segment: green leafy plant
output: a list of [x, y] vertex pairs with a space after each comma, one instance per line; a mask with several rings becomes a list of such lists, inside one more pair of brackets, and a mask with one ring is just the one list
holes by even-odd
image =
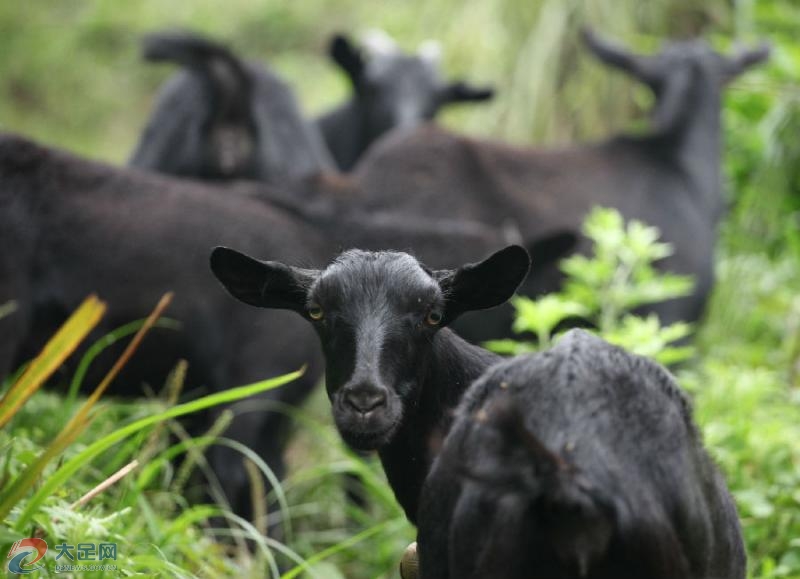
[[562, 261], [561, 268], [567, 277], [562, 291], [537, 298], [515, 297], [512, 301], [517, 313], [513, 329], [518, 334], [534, 333], [537, 343], [502, 340], [488, 343], [491, 348], [504, 353], [517, 353], [549, 347], [559, 326], [567, 320], [579, 318], [593, 326], [606, 340], [668, 364], [684, 360], [691, 356], [692, 348], [673, 344], [691, 334], [691, 325], [684, 323], [674, 323], [663, 327], [654, 313], [642, 319], [632, 313], [635, 308], [687, 295], [694, 285], [690, 277], [656, 270], [654, 263], [672, 254], [670, 245], [659, 241], [658, 229], [633, 219], [626, 224], [617, 209], [595, 208], [586, 218], [582, 232], [593, 242], [593, 255], [589, 257], [576, 254]]

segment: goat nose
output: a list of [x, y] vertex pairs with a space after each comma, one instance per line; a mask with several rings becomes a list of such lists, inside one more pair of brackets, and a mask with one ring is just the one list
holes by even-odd
[[345, 402], [351, 407], [360, 413], [365, 414], [377, 408], [386, 404], [386, 395], [384, 391], [376, 389], [366, 389], [360, 388], [349, 391], [345, 393]]

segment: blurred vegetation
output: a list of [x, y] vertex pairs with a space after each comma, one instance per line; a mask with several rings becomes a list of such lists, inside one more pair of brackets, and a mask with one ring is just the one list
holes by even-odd
[[703, 33], [718, 46], [727, 47], [732, 39], [785, 38], [770, 70], [770, 84], [763, 82], [767, 73], [755, 73], [737, 83], [736, 92], [757, 114], [792, 76], [797, 49], [791, 42], [799, 8], [793, 0], [743, 1], [733, 4], [727, 1], [661, 0], [642, 2], [635, 0], [466, 0], [358, 2], [354, 0], [306, 0], [302, 2], [251, 2], [247, 0], [209, 0], [165, 6], [157, 0], [139, 0], [124, 6], [100, 0], [62, 0], [57, 3], [4, 3], [0, 8], [0, 125], [94, 157], [120, 162], [129, 154], [149, 113], [157, 87], [175, 68], [144, 64], [139, 58], [138, 40], [143, 33], [162, 28], [191, 28], [225, 41], [239, 53], [270, 64], [294, 86], [310, 115], [340, 101], [348, 91], [347, 82], [326, 56], [327, 41], [334, 32], [343, 31], [356, 35], [373, 26], [385, 29], [410, 51], [430, 37], [442, 42], [446, 72], [496, 84], [500, 93], [492, 105], [459, 107], [446, 115], [445, 123], [468, 132], [522, 142], [565, 143], [621, 129], [650, 105], [650, 94], [622, 75], [594, 62], [577, 40], [579, 26], [587, 24], [642, 50], [655, 50], [665, 36], [679, 37]]
[[[113, 542], [117, 548], [115, 559], [101, 563], [115, 566], [122, 573], [166, 574], [170, 576], [197, 576], [209, 569], [218, 571], [220, 576], [263, 575], [265, 567], [278, 573], [272, 545], [268, 545], [262, 531], [217, 506], [188, 505], [183, 497], [185, 465], [197, 466], [190, 454], [212, 443], [205, 436], [172, 443], [162, 425], [178, 417], [242, 399], [280, 386], [299, 377], [303, 371], [212, 394], [179, 405], [169, 398], [149, 402], [103, 404], [99, 399], [172, 299], [166, 295], [147, 319], [136, 323], [136, 331], [122, 355], [85, 400], [71, 400], [55, 394], [37, 392], [89, 334], [105, 313], [106, 304], [90, 295], [18, 376], [10, 378], [0, 401], [0, 427], [12, 423], [9, 429], [0, 430], [0, 549], [7, 553], [15, 541], [30, 536], [73, 545], [90, 542]], [[239, 541], [242, 558], [228, 557], [223, 545], [215, 543], [212, 534], [203, 532], [199, 525], [215, 516], [232, 519], [232, 536]], [[185, 372], [185, 364], [179, 364], [164, 392], [177, 395]], [[72, 563], [66, 559], [58, 563], [52, 555], [42, 560], [42, 575], [60, 574], [55, 566]], [[256, 476], [271, 476], [268, 466], [244, 449], [243, 456], [252, 460]], [[174, 472], [170, 460], [185, 453], [190, 457]], [[85, 576], [118, 576], [117, 572], [96, 571]], [[251, 539], [256, 547], [252, 557], [242, 540]], [[98, 561], [90, 559], [76, 564], [95, 565]], [[84, 355], [84, 361], [91, 361], [92, 351]]]
[[565, 322], [579, 322], [587, 324], [606, 340], [640, 355], [651, 357], [668, 366], [688, 360], [695, 353], [691, 346], [674, 344], [690, 335], [692, 325], [684, 321], [662, 326], [656, 314], [636, 316], [635, 308], [689, 295], [694, 285], [691, 276], [656, 271], [654, 264], [674, 252], [669, 244], [658, 241], [660, 234], [658, 229], [636, 220], [626, 223], [617, 209], [597, 207], [585, 219], [583, 233], [592, 243], [594, 253], [590, 256], [576, 254], [561, 261], [560, 268], [566, 277], [561, 291], [533, 299], [517, 295], [511, 300], [516, 310], [516, 317], [511, 330], [518, 334], [529, 334], [536, 342], [522, 342], [508, 339], [489, 342], [486, 346], [502, 354], [517, 354], [545, 349], [552, 346]]
[[[442, 41], [446, 73], [495, 83], [499, 93], [492, 105], [459, 107], [445, 114], [442, 122], [463, 132], [518, 142], [555, 146], [606, 135], [624, 129], [643, 130], [651, 97], [644, 88], [596, 63], [577, 42], [577, 31], [584, 23], [641, 50], [655, 50], [663, 37], [703, 34], [716, 46], [726, 50], [736, 41], [771, 40], [774, 49], [771, 62], [734, 82], [724, 97], [725, 163], [731, 209], [720, 231], [716, 286], [706, 319], [696, 328], [695, 357], [679, 371], [679, 381], [694, 397], [697, 416], [711, 451], [723, 469], [739, 505], [754, 578], [800, 577], [800, 240], [798, 214], [800, 199], [800, 7], [795, 0], [528, 0], [469, 0], [356, 2], [352, 0], [257, 3], [241, 0], [172, 3], [144, 0], [122, 4], [95, 0], [63, 0], [56, 2], [0, 2], [0, 126], [88, 156], [120, 163], [128, 156], [147, 117], [157, 88], [174, 68], [141, 63], [136, 42], [142, 33], [167, 27], [193, 28], [224, 40], [241, 53], [270, 64], [294, 86], [309, 115], [339, 102], [347, 92], [347, 82], [325, 56], [327, 40], [334, 31], [357, 33], [372, 27], [383, 28], [410, 50], [429, 37]], [[396, 577], [396, 562], [413, 533], [400, 513], [375, 464], [364, 464], [344, 450], [330, 423], [327, 402], [320, 393], [304, 411], [293, 411], [300, 425], [290, 451], [291, 473], [284, 486], [294, 530], [287, 547], [314, 563], [312, 577]], [[256, 576], [266, 563], [244, 549], [215, 544], [201, 522], [216, 513], [187, 505], [168, 467], [142, 489], [124, 480], [80, 517], [68, 518], [57, 507], [75, 500], [142, 448], [144, 437], [83, 470], [52, 496], [53, 513], [40, 515], [36, 523], [59, 537], [80, 539], [87, 528], [130, 539], [129, 552], [139, 557], [132, 568], [182, 576]], [[14, 473], [33, 462], [64, 424], [61, 397], [39, 392], [23, 406], [0, 444], [0, 473]], [[101, 402], [103, 411], [66, 456], [68, 460], [93, 440], [156, 411], [150, 406]], [[347, 471], [361, 472], [366, 478], [372, 507], [365, 513], [353, 512], [342, 498], [340, 474]], [[152, 443], [160, 458], [168, 451], [168, 437], [164, 433]], [[20, 538], [3, 534], [0, 543]]]

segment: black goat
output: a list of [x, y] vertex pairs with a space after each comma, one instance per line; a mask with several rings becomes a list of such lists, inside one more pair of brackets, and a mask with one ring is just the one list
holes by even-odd
[[746, 563], [743, 542], [735, 506], [723, 479], [703, 447], [701, 437], [692, 420], [690, 405], [670, 375], [653, 361], [627, 353], [582, 330], [572, 330], [551, 350], [506, 361], [491, 368], [465, 393], [454, 422], [424, 487], [418, 519], [420, 576], [424, 579], [614, 579], [630, 577], [654, 579], [733, 579], [745, 577]]
[[162, 90], [153, 114], [129, 162], [131, 166], [180, 176], [207, 179], [228, 179], [245, 178], [283, 185], [333, 167], [333, 162], [317, 129], [303, 117], [292, 91], [282, 80], [261, 64], [243, 62], [227, 48], [204, 38], [188, 33], [159, 33], [146, 37], [143, 46], [144, 57], [152, 61], [169, 61], [182, 65], [186, 70], [171, 79]]
[[346, 443], [359, 450], [377, 450], [391, 486], [408, 519], [416, 521], [420, 492], [439, 444], [449, 428], [452, 412], [468, 385], [500, 357], [464, 341], [446, 327], [464, 312], [492, 307], [507, 301], [528, 273], [529, 257], [520, 246], [510, 246], [481, 262], [456, 269], [431, 271], [406, 253], [351, 250], [342, 254], [323, 271], [293, 267], [275, 261], [261, 262], [236, 251], [220, 247], [211, 254], [212, 271], [234, 297], [253, 306], [294, 310], [312, 323], [318, 334], [326, 360], [326, 385], [336, 424]]
[[[513, 217], [525, 238], [532, 232], [542, 236], [555, 229], [577, 234], [588, 211], [596, 205], [616, 207], [626, 219], [636, 218], [659, 227], [665, 240], [673, 245], [675, 253], [658, 264], [665, 270], [694, 275], [696, 285], [692, 295], [652, 306], [663, 321], [696, 320], [702, 313], [713, 279], [712, 261], [717, 225], [723, 209], [720, 161], [720, 98], [725, 83], [768, 56], [767, 47], [742, 51], [731, 57], [720, 56], [702, 41], [676, 41], [654, 56], [638, 56], [587, 33], [584, 39], [593, 53], [607, 64], [620, 68], [652, 88], [656, 96], [652, 131], [642, 136], [617, 136], [601, 143], [554, 151], [516, 148], [498, 143], [474, 140], [434, 127], [423, 127], [410, 134], [384, 139], [365, 156], [354, 175], [366, 196], [362, 207], [404, 211], [414, 215], [459, 217], [498, 226]], [[521, 291], [527, 295], [556, 290], [562, 278], [553, 265], [536, 270]], [[583, 239], [577, 250], [586, 252], [589, 244]]]
[[[138, 395], [144, 382], [159, 386], [179, 358], [189, 360], [188, 388], [218, 390], [286, 373], [309, 363], [307, 374], [297, 382], [264, 395], [264, 399], [297, 405], [315, 385], [321, 373], [321, 359], [315, 351], [313, 333], [281, 311], [255, 321], [247, 308], [232, 303], [207, 273], [207, 251], [223, 239], [252, 248], [267, 247], [288, 258], [313, 263], [326, 258], [330, 241], [290, 215], [249, 196], [225, 194], [228, 189], [93, 163], [38, 146], [20, 137], [0, 134], [0, 247], [0, 303], [16, 299], [17, 311], [0, 320], [0, 378], [34, 354], [65, 318], [92, 291], [108, 303], [108, 314], [90, 342], [125, 323], [144, 317], [165, 291], [176, 293], [167, 315], [181, 323], [181, 330], [155, 329], [112, 386], [110, 394]], [[226, 435], [252, 447], [281, 476], [284, 465], [281, 458], [288, 419], [280, 415], [252, 411], [253, 400], [235, 406], [236, 417]], [[209, 457], [235, 513], [249, 516], [248, 480], [239, 454], [214, 446]], [[114, 351], [93, 366], [106, 369]]]
[[320, 117], [317, 122], [325, 140], [339, 168], [344, 171], [349, 171], [371, 144], [381, 136], [396, 128], [409, 128], [434, 118], [442, 107], [452, 103], [484, 101], [493, 98], [494, 90], [489, 87], [474, 87], [463, 81], [444, 83], [439, 68], [439, 51], [435, 44], [424, 44], [417, 55], [406, 54], [400, 51], [389, 38], [380, 37], [369, 42], [366, 56], [345, 37], [337, 34], [330, 43], [329, 54], [347, 75], [352, 86], [353, 94], [349, 101]]
[[[281, 404], [298, 405], [318, 381], [322, 367], [313, 332], [290, 314], [277, 311], [255, 320], [250, 309], [229, 299], [206, 269], [208, 249], [222, 242], [308, 265], [328, 263], [340, 246], [386, 247], [393, 244], [414, 249], [438, 266], [465, 261], [467, 255], [482, 254], [501, 243], [492, 231], [478, 225], [384, 219], [374, 222], [340, 211], [328, 215], [322, 208], [303, 213], [304, 204], [283, 202], [284, 210], [269, 200], [292, 199], [291, 195], [254, 183], [231, 186], [204, 184], [95, 163], [39, 146], [20, 137], [0, 134], [0, 248], [0, 305], [16, 299], [17, 311], [0, 319], [0, 379], [36, 352], [64, 319], [92, 291], [108, 302], [109, 311], [95, 338], [123, 324], [144, 317], [165, 291], [175, 291], [175, 299], [167, 315], [183, 324], [181, 330], [155, 329], [112, 387], [111, 394], [138, 395], [144, 382], [159, 386], [179, 358], [189, 360], [187, 387], [214, 391], [278, 375], [310, 364], [303, 379], [267, 394], [262, 402], [247, 400], [234, 406], [235, 418], [226, 435], [254, 449], [280, 477], [284, 469], [282, 455], [289, 421], [283, 414], [260, 409]], [[210, 449], [210, 461], [236, 514], [250, 516], [249, 483], [239, 454], [222, 446]], [[95, 363], [98, 368], [108, 368], [108, 355]], [[334, 187], [323, 180], [314, 186]], [[318, 198], [334, 199], [333, 191]]]

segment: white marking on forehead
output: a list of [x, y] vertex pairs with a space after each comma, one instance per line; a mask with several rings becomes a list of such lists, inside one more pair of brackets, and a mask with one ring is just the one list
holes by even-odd
[[355, 333], [356, 341], [356, 351], [355, 355], [356, 365], [356, 370], [379, 371], [380, 367], [381, 352], [386, 338], [381, 318], [371, 317], [364, 320], [361, 320]]
[[362, 45], [372, 56], [387, 55], [395, 54], [399, 52], [399, 48], [393, 38], [384, 31], [379, 29], [369, 29], [362, 36]]
[[418, 51], [418, 56], [423, 60], [434, 66], [438, 65], [441, 61], [442, 51], [440, 43], [433, 40], [427, 40], [420, 44]]

